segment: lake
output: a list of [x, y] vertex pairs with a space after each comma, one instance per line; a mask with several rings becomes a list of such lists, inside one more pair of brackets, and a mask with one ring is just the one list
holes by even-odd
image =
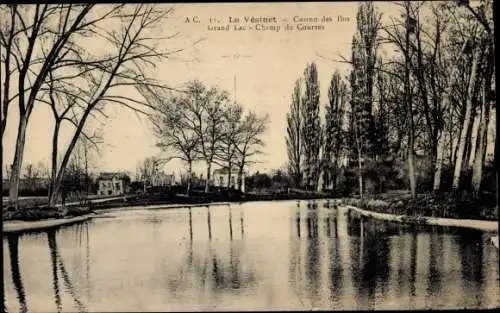
[[67, 312], [225, 310], [384, 309], [500, 308], [499, 252], [488, 240], [488, 234], [472, 230], [437, 227], [414, 227], [373, 220], [352, 218], [343, 208], [329, 209], [319, 205], [317, 209], [308, 209], [306, 201], [287, 201], [283, 202], [260, 202], [196, 208], [123, 210], [106, 213], [84, 223], [41, 232], [3, 237], [4, 305], [9, 312]]

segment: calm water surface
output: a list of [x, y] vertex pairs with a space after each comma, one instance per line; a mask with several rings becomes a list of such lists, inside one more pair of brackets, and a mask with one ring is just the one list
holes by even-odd
[[499, 253], [488, 241], [488, 235], [481, 232], [438, 228], [418, 229], [371, 220], [360, 220], [349, 217], [343, 209], [336, 210], [320, 207], [316, 210], [308, 209], [304, 201], [299, 208], [295, 202], [261, 202], [237, 205], [168, 210], [131, 210], [107, 213], [86, 223], [33, 234], [4, 237], [4, 304], [9, 312], [27, 311], [32, 312], [84, 311], [89, 312], [124, 311], [306, 309], [383, 309], [493, 308], [500, 306]]

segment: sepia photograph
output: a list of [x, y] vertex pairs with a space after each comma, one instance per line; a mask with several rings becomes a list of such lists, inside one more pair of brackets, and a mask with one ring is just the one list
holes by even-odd
[[494, 0], [401, 1], [138, 3], [98, 3], [0, 4], [0, 76], [3, 263], [3, 312], [106, 312], [394, 310], [500, 309], [500, 288], [494, 15]]

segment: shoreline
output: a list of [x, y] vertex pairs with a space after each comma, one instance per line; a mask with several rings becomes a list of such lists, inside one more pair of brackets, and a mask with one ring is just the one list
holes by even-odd
[[417, 218], [413, 218], [407, 215], [398, 215], [387, 213], [381, 213], [358, 208], [351, 205], [344, 205], [340, 204], [340, 207], [344, 207], [349, 211], [353, 211], [363, 216], [381, 220], [404, 223], [427, 225], [432, 225], [448, 227], [453, 227], [470, 228], [488, 232], [498, 233], [498, 222], [492, 221], [468, 219], [456, 219], [452, 218], [430, 217], [424, 216]]
[[4, 221], [2, 225], [2, 230], [4, 234], [16, 233], [20, 233], [32, 231], [37, 231], [50, 228], [70, 225], [74, 223], [82, 222], [90, 219], [96, 215], [94, 214], [87, 214], [81, 216], [65, 218], [49, 219], [37, 221], [19, 221], [21, 220]]
[[[139, 205], [110, 208], [94, 209], [92, 213], [74, 217], [59, 218], [34, 221], [11, 220], [3, 221], [3, 234], [36, 231], [56, 227], [69, 225], [75, 223], [82, 222], [106, 213], [127, 210], [138, 210], [142, 209], [149, 210], [174, 209], [199, 207], [222, 206], [228, 206], [233, 203], [238, 204], [248, 203], [253, 201], [244, 201], [240, 202], [217, 202], [177, 204], [163, 204]], [[343, 199], [312, 199], [302, 200], [296, 199], [294, 200], [276, 200], [279, 201], [301, 201], [322, 200], [331, 201], [340, 209], [344, 208], [349, 212], [353, 211], [360, 215], [376, 219], [404, 223], [453, 227], [470, 228], [498, 234], [498, 222], [494, 221], [471, 219], [461, 219], [423, 216], [416, 218], [406, 215], [399, 215], [388, 213], [383, 213], [359, 208], [355, 206], [347, 204], [343, 204]], [[492, 236], [493, 244], [495, 239]]]

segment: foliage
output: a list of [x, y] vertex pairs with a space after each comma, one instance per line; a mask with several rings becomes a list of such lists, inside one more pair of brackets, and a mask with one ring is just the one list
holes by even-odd
[[320, 96], [317, 67], [315, 63], [308, 64], [304, 72], [304, 79], [305, 85], [304, 92], [301, 103], [301, 117], [302, 121], [301, 134], [301, 142], [303, 154], [302, 160], [304, 177], [304, 184], [307, 190], [316, 190], [318, 182], [320, 170], [320, 151], [322, 143], [322, 133], [319, 115], [319, 100]]
[[[388, 191], [410, 189], [416, 204], [419, 193], [435, 192], [439, 194], [453, 189], [452, 200], [460, 202], [463, 197], [480, 201], [488, 198], [491, 192], [496, 191], [496, 181], [489, 163], [495, 157], [486, 154], [493, 146], [491, 128], [495, 98], [494, 93], [493, 26], [491, 1], [480, 1], [476, 6], [466, 3], [460, 6], [453, 3], [394, 3], [401, 14], [382, 18], [373, 3], [359, 4], [357, 15], [357, 28], [352, 40], [351, 59], [341, 58], [352, 66], [345, 81], [335, 69], [333, 73], [329, 90], [329, 102], [325, 108], [321, 162], [325, 189], [335, 195], [358, 194], [362, 197], [383, 194]], [[302, 114], [295, 124], [302, 125], [302, 133], [311, 123], [311, 114]], [[295, 164], [295, 155], [290, 151], [292, 132], [288, 130], [289, 165]], [[306, 144], [303, 139], [301, 157], [314, 147], [314, 140]], [[288, 128], [290, 127], [294, 108], [292, 104], [288, 117]], [[308, 174], [310, 166], [299, 168]], [[305, 104], [301, 103], [301, 111], [306, 113]], [[290, 166], [290, 173], [299, 172]], [[339, 157], [344, 158], [342, 164], [338, 164]], [[418, 212], [416, 205], [409, 206]], [[315, 116], [315, 123], [322, 119]]]
[[300, 187], [302, 180], [302, 164], [301, 160], [302, 152], [302, 146], [301, 142], [302, 138], [301, 133], [302, 129], [301, 106], [301, 87], [300, 80], [296, 80], [292, 95], [292, 100], [290, 104], [290, 112], [287, 113], [287, 133], [286, 142], [288, 158], [288, 170], [291, 176], [293, 177], [294, 187]]

